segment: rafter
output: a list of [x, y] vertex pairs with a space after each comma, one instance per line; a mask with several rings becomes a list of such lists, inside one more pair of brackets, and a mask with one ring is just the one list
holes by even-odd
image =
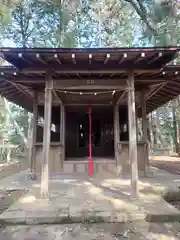
[[143, 52], [136, 57], [135, 58], [134, 60], [133, 58], [133, 63], [135, 64], [141, 61], [142, 61], [145, 56], [145, 53]]
[[23, 53], [18, 53], [18, 57], [28, 63], [32, 64], [32, 61], [29, 60], [23, 56]]
[[59, 64], [62, 64], [61, 60], [59, 59], [59, 55], [58, 54], [54, 54], [54, 57]]
[[92, 54], [87, 55], [89, 56], [89, 64], [93, 63], [92, 62]]
[[177, 96], [175, 95], [171, 92], [167, 91], [167, 92], [163, 90], [163, 92], [158, 92], [156, 95], [156, 97], [160, 97], [167, 98], [167, 96], [169, 96], [173, 98]]
[[76, 64], [76, 56], [73, 52], [72, 56], [72, 60], [73, 64]]
[[162, 90], [165, 91], [167, 94], [169, 92], [173, 94], [178, 95], [180, 94], [180, 90], [179, 93], [177, 90], [179, 89], [167, 86], [166, 87], [166, 88]]
[[15, 92], [15, 89], [10, 89], [4, 88], [0, 88], [0, 92], [5, 94]]
[[160, 53], [156, 53], [158, 54], [153, 57], [151, 57], [153, 58], [149, 60], [148, 63], [149, 64], [153, 63], [155, 61], [161, 57], [162, 57], [163, 53], [162, 55], [162, 52], [158, 52]]
[[34, 98], [26, 91], [20, 86], [16, 83], [8, 80], [6, 79], [3, 80], [7, 82], [10, 84], [20, 91], [22, 93], [28, 97], [28, 98], [33, 100], [34, 102]]
[[110, 53], [106, 54], [106, 59], [105, 57], [104, 64], [106, 64], [110, 59], [110, 54], [108, 54]]
[[36, 53], [36, 58], [41, 62], [44, 64], [47, 64], [45, 60], [43, 59], [42, 58], [39, 53]]
[[127, 53], [123, 53], [125, 54], [121, 55], [120, 60], [119, 58], [118, 64], [121, 64], [127, 57], [128, 56]]
[[147, 107], [150, 106], [157, 108], [157, 105], [151, 101], [152, 102], [147, 102]]
[[145, 98], [145, 102], [146, 101], [152, 97], [154, 95], [168, 83], [165, 82], [161, 84], [159, 84], [161, 85], [147, 95]]

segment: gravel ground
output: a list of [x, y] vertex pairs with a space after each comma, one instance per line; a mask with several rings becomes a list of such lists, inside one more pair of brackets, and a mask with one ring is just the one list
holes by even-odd
[[180, 239], [180, 223], [175, 223], [161, 224], [142, 222], [137, 222], [133, 224], [132, 223], [116, 224], [80, 224], [58, 225], [24, 226], [9, 226], [1, 229], [0, 234], [0, 240], [121, 240], [125, 239], [136, 240], [176, 240]]
[[0, 190], [0, 214], [4, 211], [13, 203], [20, 197], [24, 194], [28, 192], [24, 190]]
[[[179, 176], [180, 172], [180, 161], [178, 160], [174, 160], [173, 162], [173, 157], [172, 159], [171, 157], [172, 161], [168, 161], [164, 160], [165, 161], [154, 160], [150, 161], [150, 163], [151, 165], [160, 169], [162, 169], [168, 172], [174, 174], [178, 174]], [[169, 201], [170, 205], [171, 204], [179, 210], [180, 210], [180, 200], [175, 200], [177, 201]]]
[[163, 161], [154, 160], [150, 161], [150, 163], [151, 165], [160, 169], [162, 169], [168, 172], [174, 174], [178, 174], [179, 176], [180, 172], [180, 161]]
[[169, 203], [179, 210], [180, 210], [180, 200], [176, 200], [178, 201], [171, 201], [167, 202]]

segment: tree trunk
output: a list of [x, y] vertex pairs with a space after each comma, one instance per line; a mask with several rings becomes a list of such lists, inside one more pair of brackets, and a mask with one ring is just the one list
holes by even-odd
[[177, 109], [176, 107], [177, 111], [178, 114], [176, 116], [177, 121], [178, 133], [177, 139], [179, 146], [179, 151], [180, 149], [180, 96], [178, 96], [177, 101]]
[[176, 101], [175, 99], [172, 103], [172, 113], [173, 129], [173, 133], [174, 131], [173, 138], [173, 145], [174, 145], [173, 147], [175, 152], [179, 154], [179, 145], [177, 141], [177, 127], [176, 112]]

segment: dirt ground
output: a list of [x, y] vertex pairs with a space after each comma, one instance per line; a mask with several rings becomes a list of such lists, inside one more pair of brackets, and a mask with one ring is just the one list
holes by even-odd
[[150, 161], [150, 165], [151, 165], [158, 168], [168, 171], [170, 173], [176, 174], [180, 174], [180, 158], [178, 157], [161, 156], [153, 156], [151, 160]]
[[0, 190], [0, 214], [8, 208], [10, 208], [8, 207], [24, 194], [28, 192], [24, 190], [8, 190], [2, 189], [4, 190]]
[[40, 225], [18, 226], [8, 226], [0, 230], [0, 239], [3, 240], [86, 240], [123, 240], [127, 239], [132, 240], [177, 240], [180, 238], [179, 223], [175, 223], [159, 224], [153, 223], [140, 222], [136, 223], [108, 224], [85, 224], [55, 225]]
[[21, 158], [23, 159], [14, 159], [14, 160], [9, 162], [9, 163], [0, 164], [0, 181], [3, 178], [10, 176], [12, 176], [14, 174], [19, 173], [19, 172], [24, 170], [28, 168], [28, 161], [29, 160]]
[[[0, 180], [6, 177], [12, 176], [14, 174], [18, 173], [23, 170], [27, 169], [28, 165], [28, 161], [22, 159], [20, 160], [15, 160], [8, 163], [0, 164]], [[0, 214], [8, 208], [13, 202], [18, 201], [16, 200], [28, 191], [22, 190], [16, 190], [0, 189]]]

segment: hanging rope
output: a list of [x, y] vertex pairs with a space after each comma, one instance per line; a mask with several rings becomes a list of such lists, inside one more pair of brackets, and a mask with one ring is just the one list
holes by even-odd
[[56, 89], [56, 92], [59, 92], [67, 94], [82, 95], [95, 95], [106, 94], [111, 93], [113, 96], [116, 92], [127, 91], [131, 91], [135, 89], [128, 89], [127, 87], [123, 87], [125, 88], [111, 90], [105, 91], [98, 91], [94, 92], [94, 91], [92, 92], [88, 91], [90, 92], [76, 91], [72, 91], [66, 90]]

